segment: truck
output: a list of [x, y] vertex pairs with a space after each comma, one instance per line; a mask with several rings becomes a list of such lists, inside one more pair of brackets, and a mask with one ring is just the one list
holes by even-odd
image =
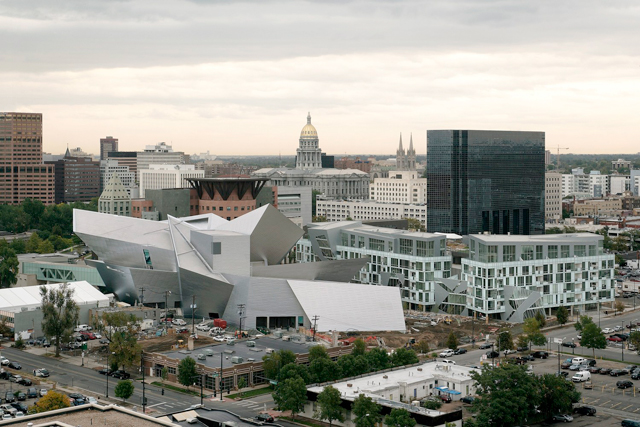
[[572, 377], [572, 381], [575, 382], [583, 382], [590, 381], [591, 379], [591, 373], [588, 371], [581, 371], [577, 373]]

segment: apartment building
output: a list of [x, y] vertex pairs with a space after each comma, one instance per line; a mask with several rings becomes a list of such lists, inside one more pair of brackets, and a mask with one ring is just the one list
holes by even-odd
[[426, 203], [426, 198], [427, 182], [426, 178], [420, 178], [418, 171], [389, 171], [389, 178], [375, 178], [370, 186], [370, 199], [380, 202], [392, 203], [415, 204], [422, 204]]
[[577, 200], [573, 205], [573, 211], [575, 216], [590, 215], [607, 215], [613, 213], [617, 215], [623, 206], [621, 198], [610, 198], [606, 199]]
[[552, 172], [547, 172], [545, 175], [545, 216], [546, 222], [558, 222], [562, 217], [562, 176], [560, 173]]
[[469, 235], [469, 258], [462, 260], [461, 279], [468, 283], [466, 308], [489, 317], [520, 323], [540, 310], [548, 314], [561, 306], [565, 306], [573, 313], [574, 307], [582, 311], [597, 308], [598, 304], [611, 303], [615, 296], [614, 255], [603, 253], [603, 236], [587, 233], [530, 236]]

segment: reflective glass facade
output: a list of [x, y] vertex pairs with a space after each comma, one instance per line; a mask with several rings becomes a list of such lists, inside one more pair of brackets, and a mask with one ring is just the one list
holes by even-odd
[[544, 234], [545, 148], [545, 132], [453, 130], [428, 130], [427, 135], [427, 231], [432, 232], [446, 232], [466, 235], [488, 231], [494, 234]]

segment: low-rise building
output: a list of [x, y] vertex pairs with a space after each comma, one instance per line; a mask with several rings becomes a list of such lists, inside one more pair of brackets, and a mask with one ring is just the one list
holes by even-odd
[[622, 210], [622, 198], [608, 198], [606, 199], [595, 199], [579, 200], [574, 202], [573, 209], [574, 215], [578, 216], [583, 215], [602, 215], [609, 214], [613, 212], [618, 212]]
[[389, 171], [389, 178], [376, 178], [370, 186], [370, 199], [380, 202], [410, 204], [426, 204], [426, 196], [427, 182], [426, 178], [421, 178], [417, 171]]
[[412, 218], [418, 220], [424, 226], [426, 226], [427, 214], [427, 204], [414, 204], [392, 203], [378, 202], [370, 200], [341, 200], [327, 199], [316, 197], [316, 215], [323, 216], [329, 221], [342, 221], [350, 219], [358, 221], [393, 219]]
[[175, 164], [150, 164], [147, 169], [138, 169], [140, 180], [140, 197], [145, 199], [145, 192], [150, 189], [162, 189], [189, 188], [188, 178], [204, 178], [204, 171], [200, 170], [195, 170], [195, 165]]

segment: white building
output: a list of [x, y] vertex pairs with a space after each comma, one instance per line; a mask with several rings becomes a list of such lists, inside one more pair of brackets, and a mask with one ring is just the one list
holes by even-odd
[[603, 254], [603, 236], [587, 233], [528, 236], [469, 235], [469, 259], [463, 259], [461, 279], [468, 283], [467, 308], [487, 316], [508, 321], [522, 322], [526, 318], [534, 316], [537, 311], [544, 311], [551, 315], [551, 310], [563, 306], [569, 308], [572, 314], [575, 306], [582, 312], [589, 309], [596, 309], [598, 304], [611, 303], [614, 299], [615, 284], [614, 269], [615, 260], [613, 254]]
[[196, 170], [194, 165], [172, 164], [174, 165], [155, 164], [151, 164], [147, 170], [139, 170], [140, 178], [140, 197], [144, 199], [146, 190], [155, 189], [190, 188], [189, 183], [184, 179], [189, 178], [204, 178], [204, 170]]
[[276, 191], [277, 205], [279, 211], [301, 228], [306, 225], [312, 223], [312, 192], [311, 187], [277, 187]]
[[376, 178], [370, 186], [370, 191], [369, 195], [370, 199], [380, 202], [390, 203], [413, 204], [425, 204], [426, 200], [427, 182], [426, 178], [420, 178], [418, 171], [389, 171], [389, 178]]
[[106, 183], [110, 181], [111, 177], [115, 174], [117, 174], [122, 184], [128, 189], [135, 187], [136, 183], [136, 176], [135, 172], [130, 171], [129, 166], [119, 164], [117, 159], [113, 158], [108, 158], [108, 159], [100, 161], [100, 187], [102, 191]]
[[[448, 395], [454, 400], [459, 400], [463, 397], [475, 394], [475, 382], [470, 376], [476, 370], [468, 367], [435, 362], [393, 370], [387, 370], [356, 378], [351, 378], [330, 384], [313, 385], [308, 388], [309, 401], [305, 404], [304, 411], [300, 414], [311, 419], [317, 408], [317, 395], [323, 391], [326, 386], [330, 385], [339, 391], [345, 406], [349, 406], [361, 393], [383, 406], [383, 413], [394, 408], [402, 408], [407, 410], [416, 421], [418, 426], [445, 426], [445, 420], [439, 421], [446, 412], [425, 409], [411, 403], [432, 396]], [[354, 426], [352, 411], [347, 410], [345, 423], [332, 422], [336, 425], [345, 426]], [[459, 419], [447, 420], [457, 426], [462, 426], [461, 413]]]
[[571, 174], [562, 174], [562, 198], [569, 196], [574, 196], [579, 199], [586, 198], [603, 197], [609, 194], [609, 177], [606, 175], [601, 175], [600, 171], [592, 171], [588, 174], [584, 173], [583, 168], [574, 168]]
[[163, 142], [155, 145], [147, 145], [144, 151], [140, 152], [137, 152], [137, 164], [138, 178], [140, 178], [140, 171], [150, 169], [150, 165], [155, 164], [174, 165], [187, 163], [185, 161], [185, 156], [184, 152], [177, 152], [173, 151], [172, 147]]
[[98, 212], [103, 213], [121, 216], [131, 216], [131, 196], [120, 180], [119, 176], [114, 173], [106, 185], [98, 201]]
[[606, 175], [601, 175], [600, 171], [591, 171], [589, 175], [589, 189], [592, 196], [596, 198], [603, 197], [609, 194], [609, 177]]
[[316, 200], [316, 214], [320, 216], [325, 216], [328, 221], [341, 221], [349, 219], [360, 221], [365, 220], [399, 219], [406, 218], [413, 218], [419, 220], [421, 224], [426, 226], [427, 212], [427, 208], [426, 204], [419, 205], [413, 204], [389, 203], [378, 202], [369, 200], [342, 200], [324, 199], [318, 197]]
[[556, 172], [547, 172], [545, 175], [545, 220], [548, 222], [558, 222], [562, 217], [562, 175]]
[[622, 175], [611, 175], [609, 180], [610, 194], [613, 195], [621, 195], [627, 191], [631, 191], [630, 184], [630, 177]]

